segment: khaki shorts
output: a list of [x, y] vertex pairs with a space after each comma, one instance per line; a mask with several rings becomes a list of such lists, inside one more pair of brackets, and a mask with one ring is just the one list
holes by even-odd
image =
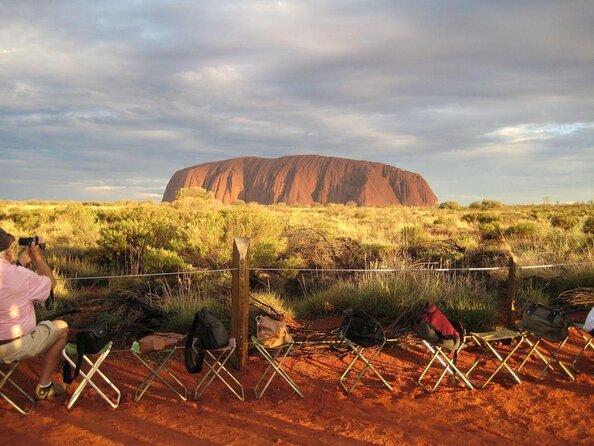
[[52, 346], [56, 341], [58, 337], [58, 330], [54, 324], [50, 321], [42, 321], [37, 325], [35, 330], [29, 334], [22, 337], [8, 344], [0, 345], [0, 360], [7, 363], [36, 356], [44, 352]]

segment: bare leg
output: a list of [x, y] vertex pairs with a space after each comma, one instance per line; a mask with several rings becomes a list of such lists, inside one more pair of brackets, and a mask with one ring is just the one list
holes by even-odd
[[61, 353], [67, 342], [68, 336], [68, 327], [67, 323], [61, 320], [56, 320], [52, 321], [58, 330], [58, 337], [56, 341], [45, 353], [44, 361], [42, 371], [39, 380], [39, 385], [46, 385], [50, 383], [52, 374], [55, 370], [61, 358]]

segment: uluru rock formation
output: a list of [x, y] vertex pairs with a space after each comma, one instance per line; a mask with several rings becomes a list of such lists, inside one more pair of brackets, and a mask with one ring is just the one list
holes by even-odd
[[361, 206], [383, 206], [387, 205], [430, 206], [437, 203], [437, 198], [427, 183], [421, 175], [380, 163], [314, 155], [298, 155], [273, 158], [245, 157], [207, 163], [181, 169], [172, 176], [165, 190], [163, 201], [174, 201], [176, 193], [181, 187], [201, 187], [214, 193], [216, 198], [227, 204], [240, 200], [265, 204], [279, 203], [308, 205], [316, 202], [322, 204], [355, 202]]

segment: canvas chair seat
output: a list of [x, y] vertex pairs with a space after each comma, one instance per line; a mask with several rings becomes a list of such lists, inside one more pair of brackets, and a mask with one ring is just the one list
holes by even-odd
[[[460, 370], [456, 364], [458, 355], [462, 349], [466, 348], [466, 332], [459, 323], [451, 323], [459, 334], [459, 340], [451, 339], [451, 346], [454, 351], [451, 351], [443, 345], [432, 343], [425, 339], [421, 339], [424, 346], [430, 355], [429, 359], [416, 382], [427, 392], [434, 392], [439, 386], [446, 375], [450, 375], [453, 381], [461, 381], [467, 389], [473, 390], [473, 385], [465, 373]], [[443, 369], [434, 384], [430, 385], [424, 382], [425, 377], [429, 378], [428, 372], [434, 364], [439, 368]]]
[[[227, 346], [217, 349], [203, 350], [204, 354], [204, 363], [208, 369], [197, 385], [194, 392], [194, 400], [198, 399], [213, 382], [217, 378], [226, 386], [228, 390], [236, 396], [241, 401], [245, 401], [244, 387], [230, 372], [226, 366], [228, 361], [236, 350], [236, 342], [235, 338], [230, 338]], [[194, 345], [195, 352], [199, 352], [198, 351]]]
[[[479, 388], [483, 389], [504, 369], [516, 383], [521, 384], [521, 380], [508, 363], [518, 350], [524, 339], [521, 333], [508, 329], [501, 329], [488, 332], [472, 332], [468, 335], [482, 351], [468, 371], [466, 376], [470, 376], [471, 372], [482, 362], [489, 361], [496, 365], [495, 370], [488, 376], [486, 380]], [[504, 357], [501, 351], [496, 348], [500, 342], [516, 342], [516, 344]]]
[[[96, 354], [83, 354], [83, 366], [86, 364], [89, 368], [85, 371], [81, 366], [80, 373], [82, 380], [72, 394], [67, 404], [67, 408], [70, 409], [78, 399], [87, 385], [90, 385], [97, 393], [110, 407], [114, 408], [118, 407], [121, 396], [121, 392], [100, 369], [101, 366], [110, 353], [113, 343], [111, 340]], [[76, 368], [75, 361], [70, 357], [78, 354], [76, 344], [72, 343], [68, 343], [61, 353], [63, 357], [71, 367]], [[111, 397], [101, 390], [97, 384], [92, 380], [97, 374], [113, 391], [116, 395]]]
[[[351, 361], [343, 372], [339, 379], [339, 383], [346, 393], [350, 394], [358, 383], [359, 383], [366, 372], [370, 371], [379, 379], [381, 383], [391, 391], [392, 387], [372, 363], [381, 352], [386, 342], [385, 334], [380, 324], [369, 316], [358, 310], [347, 310], [344, 315], [343, 322], [338, 334], [338, 342], [348, 347], [353, 356]], [[372, 322], [377, 329], [372, 338], [365, 341], [359, 338], [356, 338], [352, 330], [354, 321], [353, 317], [358, 314], [362, 314]]]
[[268, 364], [268, 365], [256, 384], [254, 390], [256, 399], [260, 399], [267, 390], [275, 377], [279, 376], [290, 386], [292, 390], [302, 398], [304, 397], [300, 389], [283, 367], [285, 359], [287, 358], [294, 345], [293, 341], [284, 344], [276, 347], [268, 347], [260, 342], [255, 336], [252, 336], [252, 341], [254, 346], [259, 354]]
[[[22, 360], [15, 361], [11, 363], [6, 363], [0, 359], [0, 364], [9, 366], [5, 372], [0, 367], [0, 395], [5, 400], [20, 413], [24, 415], [29, 415], [35, 406], [35, 399], [28, 395], [16, 382], [12, 380], [11, 376], [13, 376], [21, 364]], [[20, 403], [16, 401], [14, 396], [11, 394], [15, 392], [17, 392], [24, 398], [24, 402]], [[11, 386], [10, 391], [8, 386]]]
[[[130, 349], [131, 352], [138, 360], [149, 372], [142, 382], [136, 390], [134, 396], [134, 401], [138, 403], [156, 378], [160, 381], [178, 397], [183, 401], [187, 401], [188, 391], [186, 387], [170, 370], [166, 365], [176, 351], [178, 349], [183, 347], [173, 346], [155, 351], [142, 352], [138, 341], [134, 341]], [[168, 376], [170, 380], [165, 379], [164, 374]]]

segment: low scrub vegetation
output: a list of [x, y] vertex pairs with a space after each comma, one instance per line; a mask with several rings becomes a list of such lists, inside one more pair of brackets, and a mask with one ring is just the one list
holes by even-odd
[[[484, 272], [436, 272], [445, 268], [506, 267], [511, 256], [518, 264], [518, 295], [521, 300], [549, 301], [571, 287], [594, 286], [594, 208], [593, 204], [524, 206], [507, 206], [489, 199], [463, 207], [453, 201], [431, 208], [411, 208], [405, 207], [361, 208], [352, 204], [303, 207], [238, 202], [225, 207], [208, 192], [198, 189], [182, 189], [174, 203], [130, 202], [107, 203], [35, 202], [1, 202], [0, 226], [18, 236], [42, 235], [46, 240], [48, 261], [61, 281], [58, 293], [62, 307], [86, 309], [92, 299], [109, 296], [112, 302], [97, 308], [111, 324], [132, 329], [133, 324], [150, 325], [150, 319], [162, 329], [181, 330], [191, 322], [192, 313], [205, 304], [224, 317], [230, 292], [230, 272], [189, 276], [142, 277], [134, 286], [103, 276], [152, 274], [202, 270], [225, 270], [231, 266], [232, 244], [235, 237], [250, 237], [251, 289], [257, 301], [291, 318], [338, 314], [348, 307], [360, 307], [385, 320], [408, 319], [427, 300], [438, 301], [447, 312], [478, 330], [496, 325], [505, 293], [506, 270]], [[143, 310], [142, 315], [114, 309], [113, 302], [124, 305], [131, 302]], [[399, 270], [405, 268], [419, 272], [360, 273], [372, 270]], [[564, 266], [525, 270], [521, 267], [552, 264]]]

